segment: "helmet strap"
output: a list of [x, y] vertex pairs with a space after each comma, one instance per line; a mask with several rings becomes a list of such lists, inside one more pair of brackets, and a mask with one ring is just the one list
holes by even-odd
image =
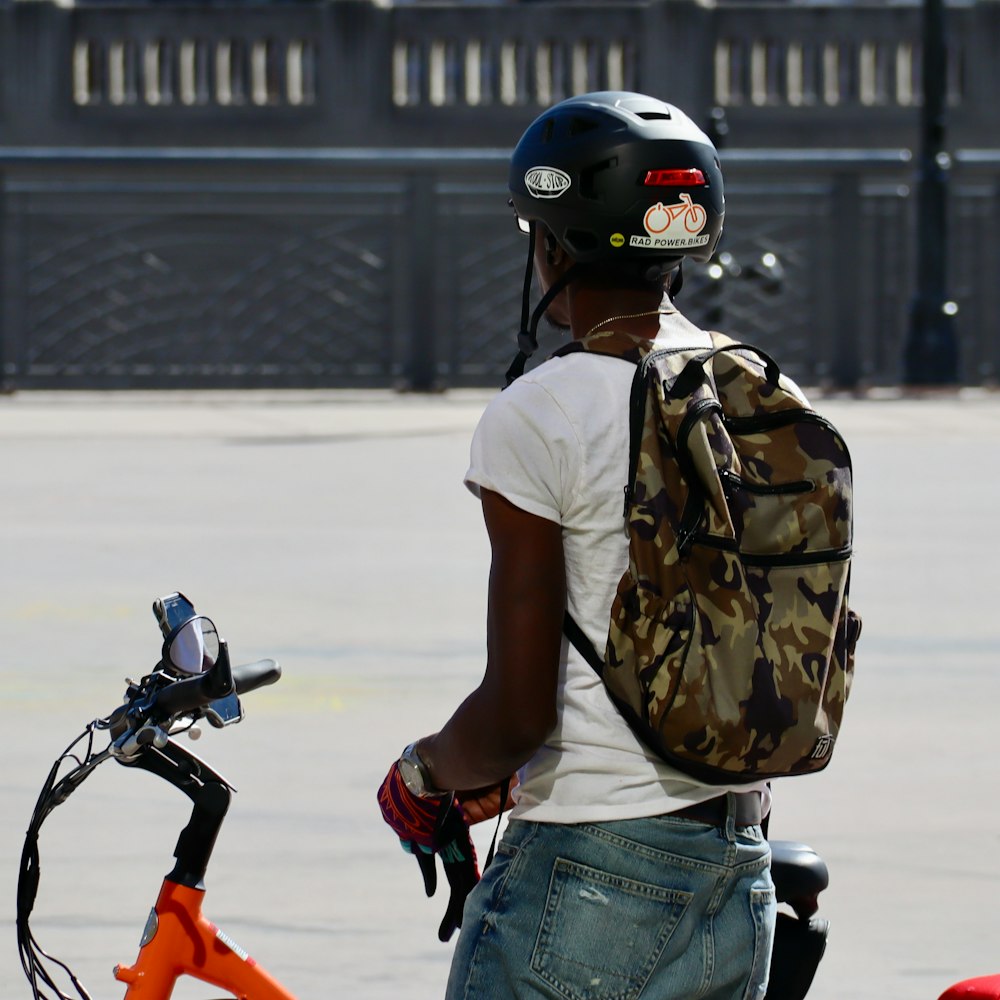
[[683, 262], [680, 262], [671, 275], [668, 291], [671, 301], [679, 294], [683, 286]]
[[530, 299], [533, 271], [536, 224], [530, 221], [529, 228], [529, 248], [522, 295], [521, 326], [517, 337], [518, 351], [505, 375], [506, 381], [504, 388], [508, 387], [523, 374], [528, 360], [535, 352], [538, 346], [536, 333], [539, 322], [550, 304], [579, 273], [582, 265], [575, 262], [558, 278], [546, 292], [529, 316]]
[[537, 343], [529, 332], [529, 319], [530, 295], [533, 275], [534, 251], [538, 225], [533, 221], [529, 221], [528, 246], [527, 260], [523, 283], [520, 328], [517, 338], [518, 351], [505, 375], [505, 388], [523, 374], [526, 362], [537, 347]]

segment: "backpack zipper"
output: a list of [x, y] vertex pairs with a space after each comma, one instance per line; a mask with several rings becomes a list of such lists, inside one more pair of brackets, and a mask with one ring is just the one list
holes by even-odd
[[795, 481], [784, 484], [772, 485], [758, 484], [747, 481], [726, 467], [718, 470], [719, 477], [723, 484], [742, 489], [748, 493], [762, 496], [792, 494], [801, 494], [812, 492], [815, 488], [815, 483], [808, 480]]

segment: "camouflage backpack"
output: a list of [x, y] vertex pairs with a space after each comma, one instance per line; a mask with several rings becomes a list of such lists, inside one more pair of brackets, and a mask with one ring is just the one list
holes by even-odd
[[603, 680], [621, 713], [650, 748], [677, 768], [707, 783], [739, 783], [821, 770], [830, 760], [850, 686], [860, 621], [848, 607], [852, 527], [852, 471], [848, 449], [837, 431], [787, 387], [775, 362], [760, 351], [712, 333], [713, 349], [652, 349], [650, 342], [611, 332], [568, 344], [558, 355], [581, 351], [611, 355], [637, 364], [630, 401], [631, 444], [624, 513], [629, 541], [629, 562], [613, 604], [605, 653], [602, 657], [567, 613], [565, 633]]

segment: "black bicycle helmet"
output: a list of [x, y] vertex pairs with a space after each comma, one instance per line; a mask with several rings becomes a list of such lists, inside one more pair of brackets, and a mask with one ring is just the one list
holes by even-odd
[[[526, 130], [512, 154], [508, 185], [515, 213], [531, 234], [517, 355], [507, 374], [508, 384], [522, 372], [526, 361], [537, 347], [535, 332], [539, 319], [557, 293], [580, 275], [582, 267], [598, 264], [620, 265], [638, 275], [656, 277], [670, 272], [686, 258], [707, 262], [716, 250], [722, 231], [725, 207], [723, 181], [718, 155], [710, 139], [679, 109], [656, 98], [629, 92], [608, 91], [581, 95], [560, 102], [540, 115]], [[528, 321], [528, 304], [536, 222], [544, 224], [576, 263], [544, 296]]]
[[552, 107], [536, 119], [518, 142], [510, 162], [509, 187], [515, 211], [522, 220], [543, 222], [573, 259], [581, 263], [643, 259], [668, 263], [689, 257], [706, 262], [714, 253], [722, 231], [724, 212], [723, 180], [717, 152], [709, 138], [679, 109], [655, 98], [629, 92], [598, 92], [571, 98]]

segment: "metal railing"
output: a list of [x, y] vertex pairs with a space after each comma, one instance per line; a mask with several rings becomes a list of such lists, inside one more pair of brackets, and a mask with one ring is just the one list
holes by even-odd
[[[506, 158], [518, 136], [539, 108], [572, 93], [601, 88], [641, 89], [672, 99], [713, 130], [722, 150], [729, 202], [724, 254], [710, 269], [691, 268], [683, 302], [695, 320], [723, 326], [775, 350], [805, 384], [857, 385], [898, 382], [914, 279], [914, 182], [922, 53], [918, 7], [662, 2], [375, 6], [357, 0], [315, 3], [55, 7], [46, 3], [0, 5], [0, 348], [7, 387], [138, 385], [408, 385], [420, 388], [495, 383], [513, 343], [523, 250], [505, 204]], [[1000, 2], [949, 8], [948, 115], [955, 166], [951, 195], [953, 279], [965, 379], [991, 383], [1000, 363], [996, 341], [1000, 118], [997, 113]]]

